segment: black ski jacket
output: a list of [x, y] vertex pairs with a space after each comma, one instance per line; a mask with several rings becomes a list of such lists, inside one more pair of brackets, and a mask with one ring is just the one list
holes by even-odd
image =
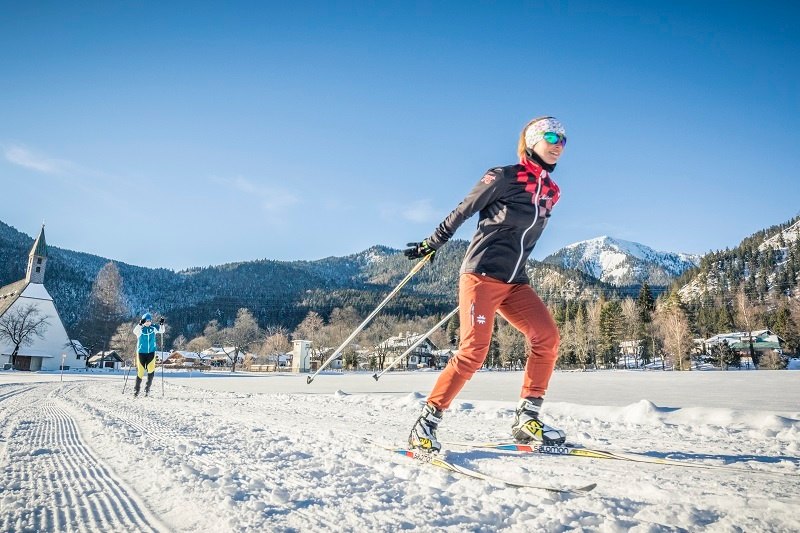
[[445, 219], [427, 240], [430, 248], [437, 249], [447, 242], [461, 225], [476, 212], [480, 213], [477, 230], [470, 244], [460, 269], [460, 273], [475, 273], [509, 283], [530, 283], [525, 269], [528, 258], [545, 227], [560, 193], [557, 185], [550, 178], [548, 172], [536, 163], [526, 159], [520, 164], [490, 169], [466, 197]]

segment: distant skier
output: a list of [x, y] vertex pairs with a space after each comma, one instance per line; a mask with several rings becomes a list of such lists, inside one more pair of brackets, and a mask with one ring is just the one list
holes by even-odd
[[142, 317], [138, 325], [133, 328], [133, 332], [138, 338], [136, 363], [137, 367], [137, 376], [134, 388], [134, 397], [138, 397], [140, 392], [141, 383], [146, 371], [147, 375], [147, 381], [145, 387], [145, 396], [148, 396], [156, 369], [156, 360], [155, 353], [157, 349], [157, 345], [156, 334], [164, 334], [164, 317], [160, 318], [158, 325], [152, 325], [152, 317], [150, 313], [145, 313]]
[[560, 195], [559, 188], [550, 176], [566, 145], [566, 133], [562, 124], [553, 117], [540, 117], [529, 122], [522, 130], [518, 144], [519, 164], [489, 169], [466, 197], [424, 241], [410, 244], [404, 255], [413, 260], [433, 253], [448, 241], [462, 224], [475, 213], [479, 213], [478, 227], [461, 266], [459, 285], [460, 344], [457, 352], [441, 373], [409, 437], [410, 447], [437, 452], [442, 448], [435, 434], [444, 412], [466, 383], [483, 364], [489, 349], [496, 311], [526, 337], [529, 348], [522, 389], [511, 434], [517, 442], [537, 441], [550, 445], [565, 442], [565, 432], [542, 423], [539, 416], [545, 393], [557, 359], [559, 332], [550, 312], [531, 286], [525, 269], [528, 258], [544, 229]]

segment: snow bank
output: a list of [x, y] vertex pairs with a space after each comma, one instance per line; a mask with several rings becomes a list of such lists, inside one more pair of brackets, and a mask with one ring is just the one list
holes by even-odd
[[[604, 449], [732, 467], [738, 471], [688, 469], [613, 461], [452, 449], [446, 455], [455, 463], [518, 481], [574, 486], [596, 481], [598, 488], [588, 496], [558, 496], [475, 481], [409, 461], [364, 442], [361, 436], [402, 444], [425, 399], [428, 376], [403, 375], [404, 388], [389, 380], [368, 393], [354, 390], [360, 379], [319, 378], [331, 390], [322, 393], [297, 379], [294, 392], [253, 393], [250, 387], [286, 381], [248, 378], [181, 380], [189, 386], [166, 380], [166, 398], [157, 397], [135, 401], [121, 394], [122, 378], [42, 383], [0, 384], [0, 530], [86, 530], [255, 531], [491, 531], [570, 530], [603, 531], [720, 530], [767, 531], [800, 529], [796, 511], [800, 489], [800, 412], [782, 396], [780, 372], [762, 372], [772, 384], [761, 391], [779, 410], [659, 405], [644, 388], [631, 392], [640, 399], [611, 407], [571, 401], [547, 401], [544, 417], [565, 430], [573, 442]], [[455, 402], [442, 423], [439, 437], [446, 441], [507, 439], [516, 402], [489, 397], [479, 387]], [[602, 398], [609, 388], [631, 388], [625, 373], [609, 373], [615, 380], [585, 380], [583, 397]], [[692, 393], [684, 374], [670, 373], [670, 387], [686, 396]], [[92, 488], [102, 482], [105, 489], [102, 503]], [[232, 390], [207, 390], [209, 384]]]

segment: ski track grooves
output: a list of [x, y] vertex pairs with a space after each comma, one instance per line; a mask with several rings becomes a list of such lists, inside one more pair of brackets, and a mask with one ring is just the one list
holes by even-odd
[[[51, 391], [47, 398], [33, 396], [11, 432], [4, 460], [2, 503], [4, 508], [0, 522], [0, 530], [9, 531], [23, 530], [46, 531], [157, 531], [162, 528], [162, 524], [153, 525], [141, 503], [95, 456], [86, 445], [73, 418], [52, 397], [56, 391]], [[13, 394], [0, 395], [4, 400]]]
[[[181, 446], [190, 450], [197, 446], [192, 442], [198, 440], [190, 435], [201, 433], [200, 427], [176, 427], [171, 421], [151, 412], [153, 399], [140, 398], [137, 402], [142, 402], [141, 409], [131, 409], [129, 404], [110, 402], [95, 404], [87, 411], [92, 417], [105, 419], [106, 431], [115, 425], [123, 441], [147, 442], [164, 452], [173, 452]], [[289, 471], [277, 471], [269, 465], [252, 464], [247, 458], [230, 457], [227, 450], [209, 449], [201, 456], [190, 453], [182, 453], [180, 461], [204, 477], [206, 472], [230, 469], [239, 473], [246, 472], [249, 477], [261, 479], [266, 482], [270, 488], [294, 482], [299, 485], [303, 485], [303, 476]], [[299, 524], [299, 530], [317, 531], [335, 530], [340, 526], [303, 507], [293, 507], [291, 512]], [[77, 404], [72, 396], [85, 397], [88, 391], [79, 386], [55, 392], [66, 401]], [[240, 417], [242, 423], [249, 422], [260, 426], [264, 421], [252, 420], [245, 414]], [[259, 494], [265, 501], [269, 501], [269, 492]], [[275, 525], [265, 520], [264, 527], [270, 529]], [[109, 419], [116, 420], [116, 424], [108, 426]], [[175, 465], [166, 465], [166, 470], [172, 469]], [[281, 512], [276, 509], [278, 516]]]

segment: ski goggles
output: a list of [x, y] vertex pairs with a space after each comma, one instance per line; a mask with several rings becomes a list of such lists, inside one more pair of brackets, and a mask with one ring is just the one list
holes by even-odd
[[550, 144], [560, 144], [562, 147], [566, 145], [567, 139], [565, 135], [559, 133], [553, 132], [545, 132], [543, 135], [543, 139]]

